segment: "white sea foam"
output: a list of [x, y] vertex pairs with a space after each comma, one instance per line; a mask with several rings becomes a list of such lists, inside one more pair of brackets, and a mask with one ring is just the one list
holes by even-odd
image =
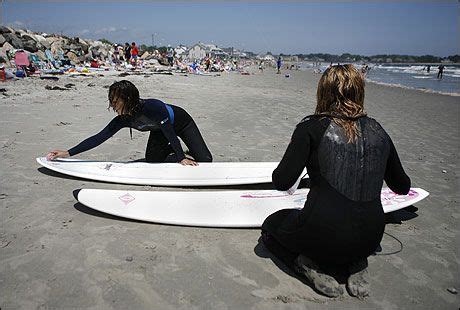
[[407, 86], [401, 84], [393, 83], [389, 83], [374, 81], [370, 79], [367, 78], [366, 81], [372, 83], [376, 84], [381, 85], [392, 87], [396, 87], [405, 89], [409, 89], [416, 90], [428, 93], [432, 93], [436, 94], [447, 95], [456, 97], [460, 97], [460, 93], [453, 92], [451, 93], [447, 92], [437, 91], [430, 89], [424, 89]]

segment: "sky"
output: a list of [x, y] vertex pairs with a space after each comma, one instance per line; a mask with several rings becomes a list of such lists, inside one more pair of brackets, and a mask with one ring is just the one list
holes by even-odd
[[387, 54], [432, 55], [443, 57], [460, 53], [460, 2], [455, 0], [431, 2], [423, 1], [402, 2], [390, 1], [343, 1], [337, 2], [283, 1], [230, 1], [173, 2], [145, 1], [136, 2], [112, 1], [25, 1], [1, 0], [1, 25], [40, 32], [53, 33], [92, 39], [106, 39], [115, 43], [133, 42], [149, 45], [153, 43], [158, 46], [183, 44], [189, 46], [198, 42], [215, 44], [220, 47], [232, 47], [257, 53], [292, 54], [324, 53], [337, 54], [347, 53], [365, 55]]

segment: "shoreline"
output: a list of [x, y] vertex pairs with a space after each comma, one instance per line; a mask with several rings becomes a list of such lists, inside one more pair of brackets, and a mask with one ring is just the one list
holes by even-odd
[[453, 92], [453, 93], [437, 91], [430, 89], [425, 89], [407, 86], [401, 84], [380, 82], [374, 81], [367, 78], [365, 78], [366, 83], [368, 82], [370, 83], [392, 87], [398, 88], [415, 90], [420, 91], [426, 93], [430, 93], [442, 95], [457, 97], [460, 97], [460, 93], [457, 93]]

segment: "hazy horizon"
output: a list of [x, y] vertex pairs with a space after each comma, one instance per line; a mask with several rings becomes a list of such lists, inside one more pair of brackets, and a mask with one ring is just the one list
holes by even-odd
[[340, 54], [347, 53], [368, 56], [383, 54], [411, 55], [415, 56], [430, 55], [443, 57], [460, 54], [459, 15], [460, 4], [455, 1], [433, 2], [376, 3], [348, 2], [332, 3], [290, 2], [284, 3], [270, 2], [266, 3], [256, 2], [201, 2], [183, 3], [145, 2], [127, 3], [118, 1], [82, 2], [61, 1], [57, 2], [43, 1], [25, 2], [1, 1], [1, 19], [2, 25], [28, 29], [32, 31], [61, 34], [72, 37], [76, 36], [89, 39], [106, 39], [114, 43], [135, 42], [148, 45], [154, 44], [158, 46], [183, 44], [189, 46], [199, 41], [214, 44], [220, 47], [231, 47], [256, 53], [291, 54], [304, 54], [317, 53]]

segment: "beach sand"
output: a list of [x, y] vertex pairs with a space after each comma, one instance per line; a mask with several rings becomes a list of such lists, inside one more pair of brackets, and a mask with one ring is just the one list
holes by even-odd
[[[393, 214], [381, 244], [382, 251], [369, 259], [372, 295], [364, 301], [346, 295], [337, 299], [325, 298], [284, 269], [258, 242], [260, 231], [256, 229], [217, 229], [169, 226], [125, 220], [96, 212], [78, 203], [73, 196], [73, 191], [82, 188], [157, 190], [162, 188], [110, 184], [66, 177], [39, 167], [35, 159], [53, 149], [67, 149], [103, 128], [115, 114], [107, 111], [107, 87], [116, 80], [128, 79], [138, 86], [142, 98], [155, 98], [183, 107], [194, 117], [216, 161], [280, 161], [296, 124], [305, 116], [314, 112], [317, 81], [320, 76], [309, 72], [291, 71], [289, 79], [268, 69], [261, 73], [254, 69], [249, 76], [232, 73], [219, 76], [139, 75], [122, 78], [105, 72], [103, 77], [61, 77], [59, 81], [28, 79], [0, 83], [0, 87], [7, 90], [0, 95], [1, 150], [0, 183], [1, 226], [0, 232], [0, 309], [63, 309], [76, 308], [99, 309], [420, 309], [457, 309], [460, 303], [459, 295], [449, 293], [450, 288], [460, 289], [459, 258], [459, 112], [459, 98], [367, 83], [366, 89], [366, 109], [369, 116], [376, 118], [392, 137], [413, 187], [421, 187], [430, 192], [430, 196], [416, 205], [418, 212], [399, 211]], [[128, 129], [123, 129], [106, 143], [76, 158], [100, 160], [133, 160], [143, 158], [148, 134], [135, 131], [130, 141]], [[76, 85], [65, 91], [44, 89], [46, 85], [64, 87], [68, 82]]]

